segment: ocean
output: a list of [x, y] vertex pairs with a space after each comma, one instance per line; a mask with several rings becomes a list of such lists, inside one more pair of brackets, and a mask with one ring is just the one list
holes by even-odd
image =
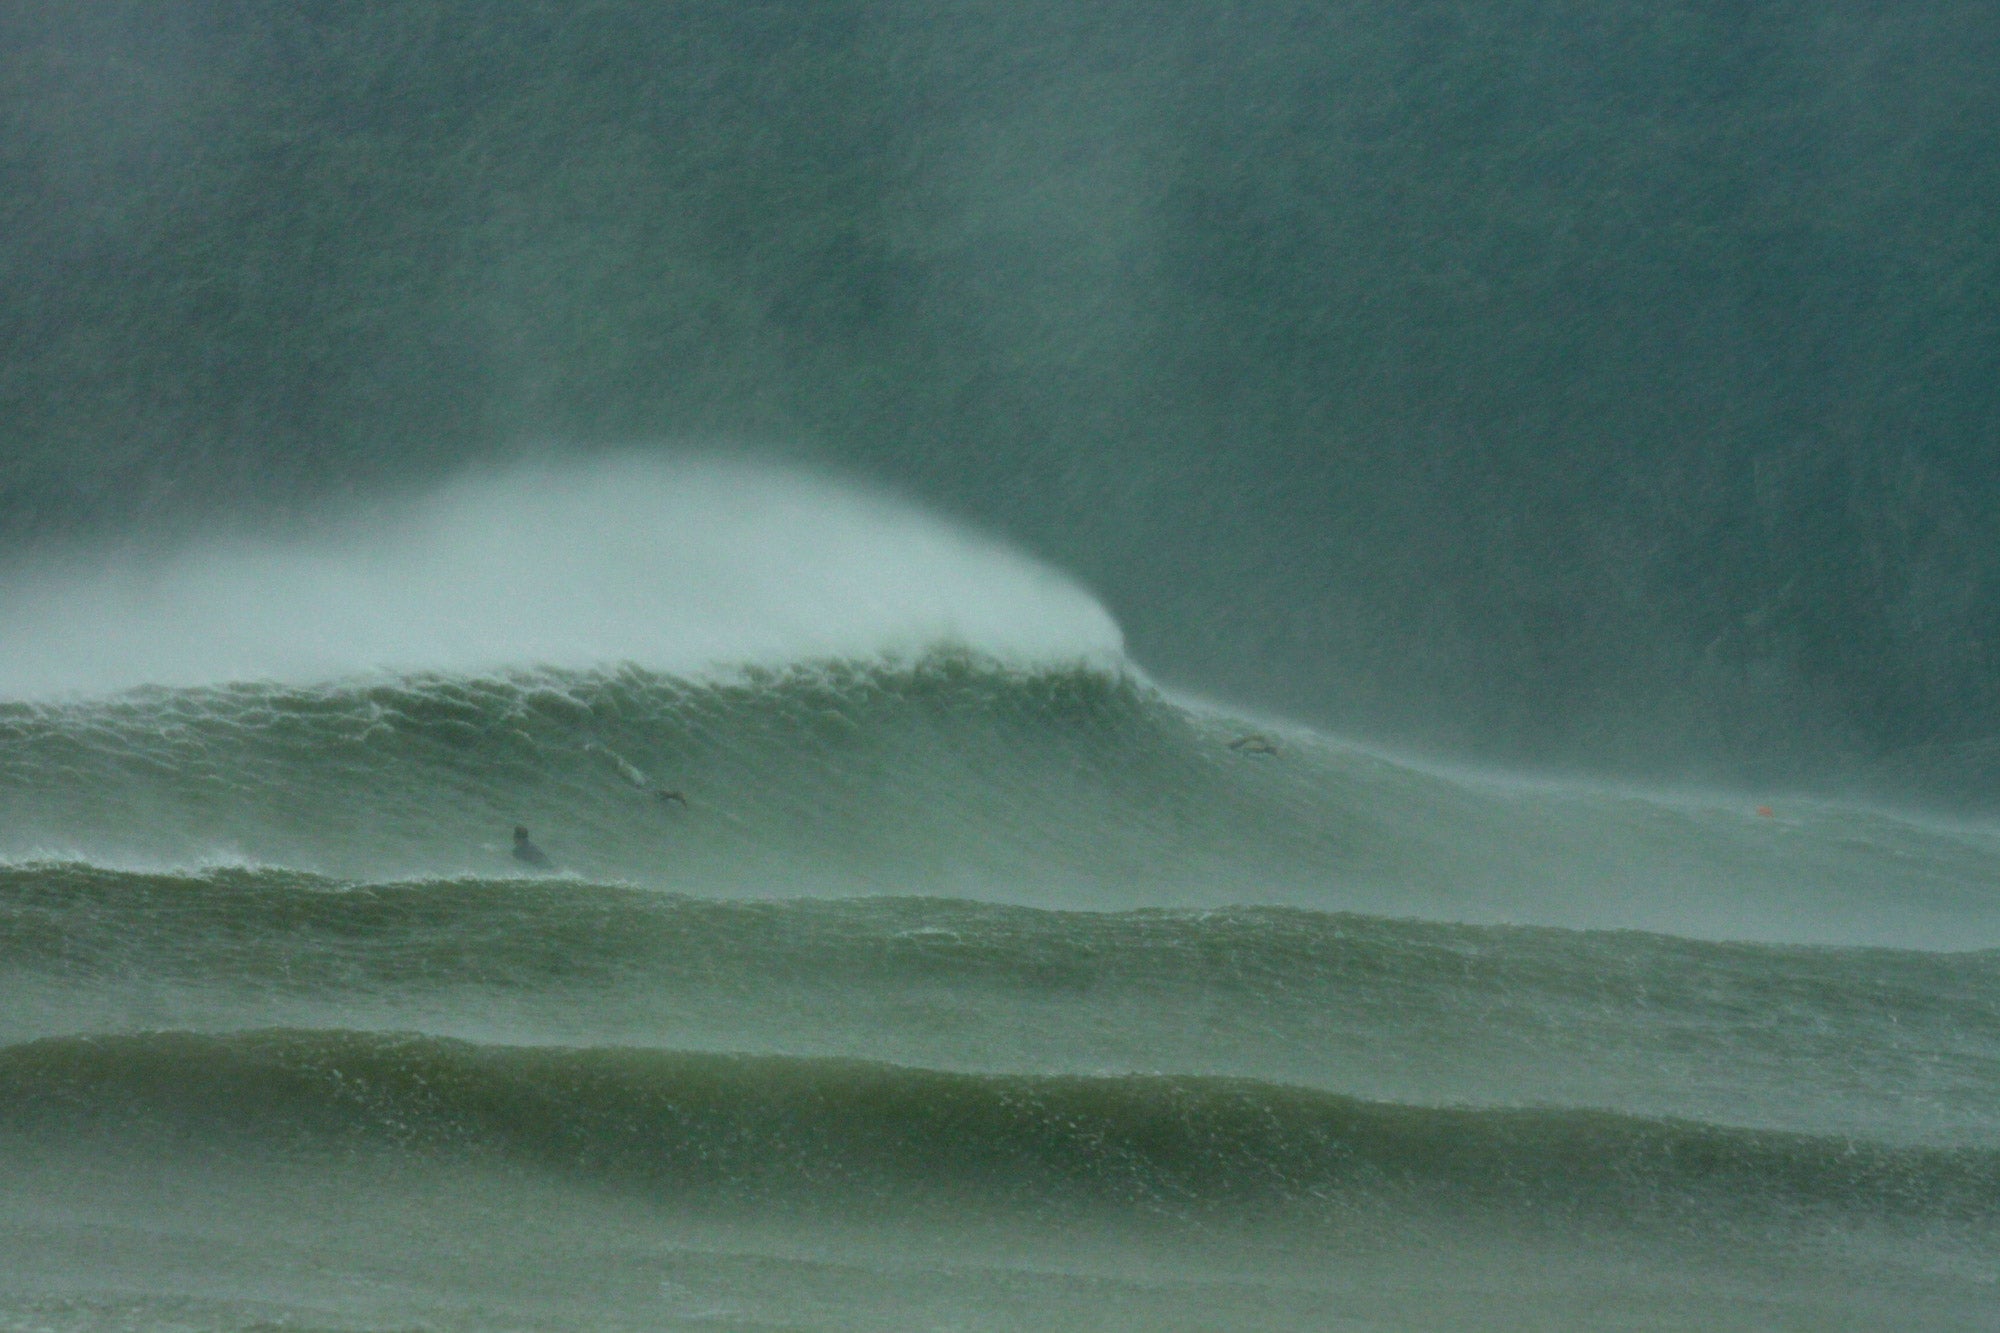
[[[15, 569], [0, 594], [0, 1329], [1996, 1329], [2000, 1321], [2000, 837], [1993, 825], [1779, 791], [1624, 785], [1424, 760], [1172, 688], [1129, 657], [1113, 617], [1062, 573], [905, 499], [790, 465], [675, 451], [486, 470], [298, 529], [214, 533], [167, 550], [78, 552]], [[513, 855], [519, 825], [548, 864]]]
[[0, 5], [0, 1333], [617, 1333], [621, 1330], [1798, 1330], [2000, 1330], [2000, 6], [1621, 0], [18, 0]]

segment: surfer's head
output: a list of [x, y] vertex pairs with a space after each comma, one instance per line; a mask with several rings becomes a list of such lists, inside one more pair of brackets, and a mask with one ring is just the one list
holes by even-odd
[[548, 856], [530, 840], [528, 829], [522, 825], [515, 825], [512, 855], [515, 859], [532, 866], [545, 867], [550, 864]]

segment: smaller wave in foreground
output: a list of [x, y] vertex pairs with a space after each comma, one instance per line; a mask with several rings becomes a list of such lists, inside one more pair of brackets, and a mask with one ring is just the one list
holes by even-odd
[[146, 873], [62, 862], [0, 868], [0, 1043], [85, 1032], [285, 1026], [401, 1030], [520, 1044], [617, 1045], [876, 1058], [941, 1068], [1052, 1073], [1158, 1070], [1251, 1077], [1397, 1101], [1566, 1104], [1915, 1143], [1981, 1142], [2000, 1132], [2000, 955], [1712, 943], [1647, 934], [1448, 924], [1291, 909], [1056, 911], [942, 898], [720, 900], [572, 880], [478, 879], [354, 885], [270, 867]]
[[1582, 1222], [1820, 1216], [1991, 1228], [2000, 1212], [2000, 1154], [1988, 1149], [1918, 1149], [1573, 1111], [1444, 1109], [1386, 1105], [1252, 1081], [1160, 1076], [1111, 1078], [968, 1075], [855, 1062], [633, 1051], [506, 1048], [406, 1036], [278, 1030], [222, 1037], [180, 1033], [48, 1040], [0, 1050], [0, 1120], [16, 1134], [100, 1134], [196, 1150], [347, 1151], [363, 1146], [433, 1157], [514, 1163], [604, 1179], [680, 1200], [785, 1201], [841, 1208], [862, 1200], [933, 1199], [1013, 1209], [1111, 1206], [1187, 1216], [1275, 1209], [1332, 1221], [1372, 1206], [1415, 1206], [1466, 1217], [1492, 1208]]

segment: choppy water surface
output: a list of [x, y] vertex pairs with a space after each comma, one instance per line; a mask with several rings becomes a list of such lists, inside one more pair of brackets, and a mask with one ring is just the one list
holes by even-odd
[[[1668, 797], [1441, 772], [1181, 704], [1117, 664], [1022, 664], [965, 647], [684, 676], [632, 667], [377, 675], [342, 684], [181, 686], [0, 708], [0, 1136], [5, 1317], [11, 1327], [1589, 1327], [1603, 1310], [1641, 1326], [1981, 1326], [2000, 1294], [2000, 934], [1991, 833], [1803, 803], [1765, 816], [1735, 798]], [[554, 862], [545, 872], [510, 855], [518, 822]]]
[[1720, 4], [1710, 0], [1143, 0], [537, 0], [0, 3], [0, 1333], [511, 1330], [2000, 1330], [2000, 76], [2000, 4]]

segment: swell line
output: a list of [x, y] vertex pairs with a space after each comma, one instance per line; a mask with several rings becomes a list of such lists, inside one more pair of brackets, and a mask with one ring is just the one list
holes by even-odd
[[1281, 1206], [1328, 1218], [1364, 1205], [1531, 1209], [1548, 1216], [1638, 1219], [1810, 1212], [1989, 1226], [2000, 1212], [2000, 1153], [1981, 1148], [1925, 1149], [1570, 1110], [1487, 1110], [1390, 1105], [1246, 1080], [1161, 1076], [1107, 1078], [973, 1075], [860, 1062], [622, 1050], [489, 1047], [413, 1036], [273, 1030], [222, 1037], [181, 1033], [45, 1040], [0, 1050], [0, 1119], [14, 1135], [69, 1137], [108, 1133], [144, 1141], [293, 1153], [368, 1146], [431, 1157], [517, 1161], [663, 1191], [724, 1199], [955, 1196], [1014, 1207], [1083, 1202], [1191, 1213]]

